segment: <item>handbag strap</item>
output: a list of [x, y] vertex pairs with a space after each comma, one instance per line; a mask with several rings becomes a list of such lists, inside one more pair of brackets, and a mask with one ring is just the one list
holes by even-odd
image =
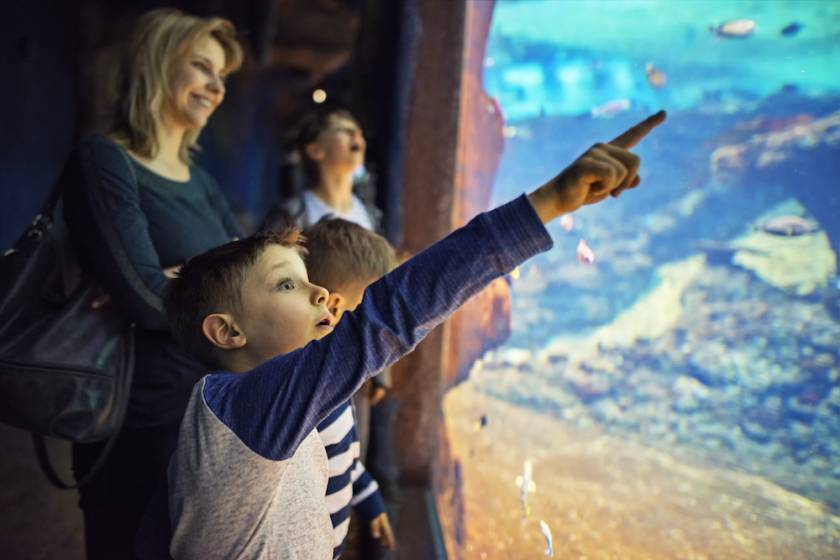
[[56, 206], [63, 192], [63, 182], [60, 178], [51, 188], [46, 201], [40, 212], [39, 216], [45, 217], [51, 220]]
[[75, 489], [83, 486], [92, 480], [104, 465], [107, 458], [117, 439], [119, 432], [112, 435], [107, 441], [95, 463], [82, 478], [77, 480], [76, 484], [69, 484], [63, 481], [54, 468], [47, 451], [44, 437], [33, 432], [32, 435], [35, 451], [39, 464], [45, 475], [52, 485], [59, 489]]

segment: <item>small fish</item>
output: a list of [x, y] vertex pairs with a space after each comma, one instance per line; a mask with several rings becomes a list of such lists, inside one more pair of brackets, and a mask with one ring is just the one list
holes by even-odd
[[654, 67], [652, 63], [646, 63], [646, 73], [647, 79], [651, 86], [657, 89], [661, 89], [665, 86], [667, 82], [667, 78], [666, 74], [662, 71]]
[[624, 98], [626, 99], [620, 99], [612, 100], [601, 105], [591, 108], [591, 116], [595, 118], [603, 118], [610, 117], [627, 110], [631, 108], [631, 100]]
[[479, 419], [475, 424], [474, 428], [476, 432], [480, 431], [488, 425], [488, 418], [487, 414], [482, 414]]
[[751, 36], [754, 32], [756, 28], [755, 22], [750, 19], [737, 19], [722, 23], [716, 26], [710, 26], [709, 31], [723, 38], [745, 38]]
[[562, 229], [568, 232], [572, 230], [574, 226], [574, 217], [570, 214], [566, 214], [561, 217], [560, 222]]
[[820, 226], [800, 216], [792, 215], [786, 215], [773, 218], [765, 222], [756, 225], [754, 228], [760, 230], [772, 235], [791, 237], [810, 234], [820, 230]]
[[796, 35], [804, 26], [798, 22], [792, 22], [780, 30], [780, 35], [788, 37]]
[[545, 556], [553, 558], [554, 554], [553, 545], [553, 540], [551, 531], [547, 523], [542, 520], [539, 521], [541, 531], [546, 540], [546, 545]]
[[593, 251], [587, 244], [584, 239], [581, 239], [577, 246], [577, 258], [578, 262], [585, 264], [592, 264], [595, 260], [595, 256]]
[[536, 485], [532, 479], [533, 471], [533, 467], [531, 461], [525, 460], [523, 464], [523, 470], [522, 475], [516, 477], [516, 484], [520, 489], [520, 504], [522, 511], [523, 517], [528, 517], [531, 511], [530, 506], [528, 503], [528, 495], [536, 491]]

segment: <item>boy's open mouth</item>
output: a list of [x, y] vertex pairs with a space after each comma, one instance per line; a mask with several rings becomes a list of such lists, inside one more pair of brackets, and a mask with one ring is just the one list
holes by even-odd
[[361, 146], [358, 144], [352, 144], [350, 147], [350, 151], [353, 152], [357, 152], [361, 150]]
[[332, 328], [331, 316], [327, 315], [319, 321], [316, 325], [317, 327], [322, 328]]

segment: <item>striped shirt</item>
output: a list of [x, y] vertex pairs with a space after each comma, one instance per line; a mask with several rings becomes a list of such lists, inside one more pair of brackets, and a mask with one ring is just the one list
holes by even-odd
[[329, 477], [326, 494], [326, 502], [333, 530], [334, 541], [333, 558], [337, 559], [342, 553], [348, 531], [350, 519], [350, 507], [354, 508], [368, 524], [386, 510], [377, 483], [359, 460], [360, 450], [352, 404], [349, 399], [320, 423], [317, 429], [325, 447], [329, 464]]

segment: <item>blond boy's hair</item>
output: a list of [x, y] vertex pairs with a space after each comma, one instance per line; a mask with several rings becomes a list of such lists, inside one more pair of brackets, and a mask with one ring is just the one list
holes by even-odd
[[396, 261], [395, 250], [385, 238], [357, 224], [343, 219], [326, 217], [304, 232], [304, 243], [308, 251], [306, 266], [310, 281], [331, 291], [336, 291], [350, 283], [375, 280], [391, 271], [395, 267]]
[[[124, 50], [120, 71], [118, 96], [115, 108], [111, 136], [119, 143], [133, 152], [147, 158], [154, 158], [158, 152], [157, 131], [160, 117], [172, 96], [172, 73], [177, 63], [183, 60], [198, 41], [208, 36], [217, 40], [223, 49], [225, 56], [224, 75], [230, 74], [240, 68], [243, 57], [242, 48], [236, 37], [235, 28], [229, 20], [217, 17], [203, 18], [186, 14], [179, 10], [163, 8], [151, 11], [140, 17]], [[201, 129], [192, 129], [185, 134], [179, 149], [179, 159], [188, 165], [191, 161], [191, 150], [197, 149], [197, 140]]]

